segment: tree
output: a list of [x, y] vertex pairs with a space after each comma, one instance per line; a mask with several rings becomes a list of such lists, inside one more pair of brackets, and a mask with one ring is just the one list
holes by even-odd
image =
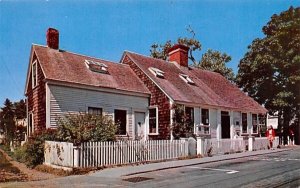
[[[196, 34], [193, 29], [189, 26], [187, 30], [192, 36], [191, 38], [185, 37], [180, 37], [178, 38], [176, 43], [185, 45], [185, 46], [189, 47], [188, 57], [190, 61], [192, 61], [194, 67], [200, 68], [211, 71], [219, 73], [228, 79], [232, 81], [234, 80], [234, 74], [232, 69], [226, 67], [226, 62], [227, 64], [230, 60], [231, 62], [231, 57], [225, 53], [222, 54], [221, 52], [212, 50], [208, 50], [207, 52], [203, 54], [201, 59], [200, 60], [196, 60], [194, 56], [194, 52], [196, 53], [200, 53], [201, 51], [201, 44], [199, 40], [195, 38]], [[170, 39], [163, 44], [158, 44], [156, 43], [151, 46], [150, 51], [150, 56], [159, 59], [167, 60], [168, 56], [168, 52], [171, 47], [175, 44]]]
[[14, 120], [14, 107], [12, 103], [9, 99], [6, 99], [4, 103], [4, 107], [1, 108], [2, 111], [1, 114], [0, 118], [1, 124], [2, 129], [4, 129], [5, 136], [7, 141], [12, 141], [14, 137], [15, 128], [16, 128]]
[[22, 98], [19, 102], [15, 102], [14, 105], [15, 108], [14, 115], [17, 119], [22, 119], [26, 118], [26, 104], [24, 100]]
[[288, 133], [289, 123], [292, 118], [296, 116], [299, 118], [300, 93], [300, 14], [300, 8], [296, 8], [290, 7], [288, 10], [283, 12], [278, 15], [274, 14], [269, 22], [263, 28], [264, 38], [254, 40], [248, 48], [248, 51], [240, 62], [236, 81], [238, 86], [240, 87], [252, 97], [261, 104], [264, 104], [267, 109], [272, 113], [278, 111], [283, 118], [284, 133], [285, 137]]
[[203, 68], [203, 69], [219, 73], [229, 80], [232, 81], [234, 80], [234, 74], [232, 69], [227, 67], [226, 68], [226, 63], [230, 62], [232, 58], [225, 53], [221, 54], [223, 53], [209, 49], [205, 54], [203, 54], [199, 64], [198, 67]]

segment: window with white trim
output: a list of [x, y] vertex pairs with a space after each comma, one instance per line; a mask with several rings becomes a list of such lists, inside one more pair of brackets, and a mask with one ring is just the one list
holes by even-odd
[[201, 109], [201, 123], [204, 125], [209, 125], [209, 109]]
[[37, 61], [34, 61], [32, 65], [32, 88], [35, 88], [37, 85]]
[[164, 74], [166, 73], [161, 70], [157, 68], [151, 67], [149, 69], [151, 73], [155, 75], [155, 76], [160, 78], [164, 78]]
[[183, 74], [179, 74], [179, 77], [185, 81], [187, 83], [193, 85], [195, 84], [193, 80], [187, 75]]
[[88, 107], [88, 114], [98, 115], [102, 115], [102, 108], [92, 107]]
[[149, 134], [158, 134], [158, 108], [156, 107], [152, 108], [149, 108]]
[[127, 112], [128, 111], [124, 110], [115, 109], [114, 112], [114, 121], [118, 126], [117, 134], [120, 135], [126, 135], [127, 119]]
[[88, 68], [93, 71], [95, 72], [108, 74], [108, 66], [106, 64], [90, 60], [85, 60], [85, 62]]
[[247, 113], [242, 113], [242, 133], [247, 133], [248, 131], [248, 126], [247, 117]]
[[257, 114], [252, 114], [252, 127], [253, 133], [258, 133], [258, 127]]
[[27, 132], [28, 136], [31, 136], [33, 132], [34, 128], [33, 114], [34, 113], [30, 112], [28, 114], [28, 120], [27, 125], [28, 123]]

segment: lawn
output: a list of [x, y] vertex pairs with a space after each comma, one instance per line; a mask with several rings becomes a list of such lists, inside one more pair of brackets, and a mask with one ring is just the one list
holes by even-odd
[[0, 182], [17, 181], [23, 181], [27, 180], [27, 176], [21, 173], [19, 169], [18, 168], [13, 166], [5, 157], [1, 151], [0, 152]]

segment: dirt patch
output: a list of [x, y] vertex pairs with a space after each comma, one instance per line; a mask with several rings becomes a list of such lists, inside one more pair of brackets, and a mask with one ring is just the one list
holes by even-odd
[[13, 166], [6, 158], [3, 154], [4, 153], [0, 152], [0, 182], [20, 181], [27, 181], [28, 179], [27, 175], [26, 175], [20, 171], [17, 167]]
[[0, 182], [17, 181], [33, 181], [50, 179], [54, 178], [59, 177], [59, 176], [42, 172], [26, 167], [26, 165], [15, 161], [2, 150], [0, 148]]

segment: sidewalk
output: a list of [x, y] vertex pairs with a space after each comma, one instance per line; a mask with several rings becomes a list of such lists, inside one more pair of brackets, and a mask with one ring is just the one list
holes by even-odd
[[268, 150], [263, 150], [248, 152], [238, 153], [225, 155], [221, 155], [210, 157], [198, 158], [186, 160], [180, 160], [164, 162], [147, 164], [143, 165], [135, 166], [127, 166], [108, 169], [107, 169], [100, 171], [96, 171], [95, 173], [88, 175], [93, 177], [112, 178], [118, 178], [122, 176], [126, 176], [155, 171], [163, 170], [172, 168], [176, 168], [186, 166], [216, 162], [247, 157], [280, 152], [281, 152], [293, 149], [292, 148], [286, 147], [282, 149]]

